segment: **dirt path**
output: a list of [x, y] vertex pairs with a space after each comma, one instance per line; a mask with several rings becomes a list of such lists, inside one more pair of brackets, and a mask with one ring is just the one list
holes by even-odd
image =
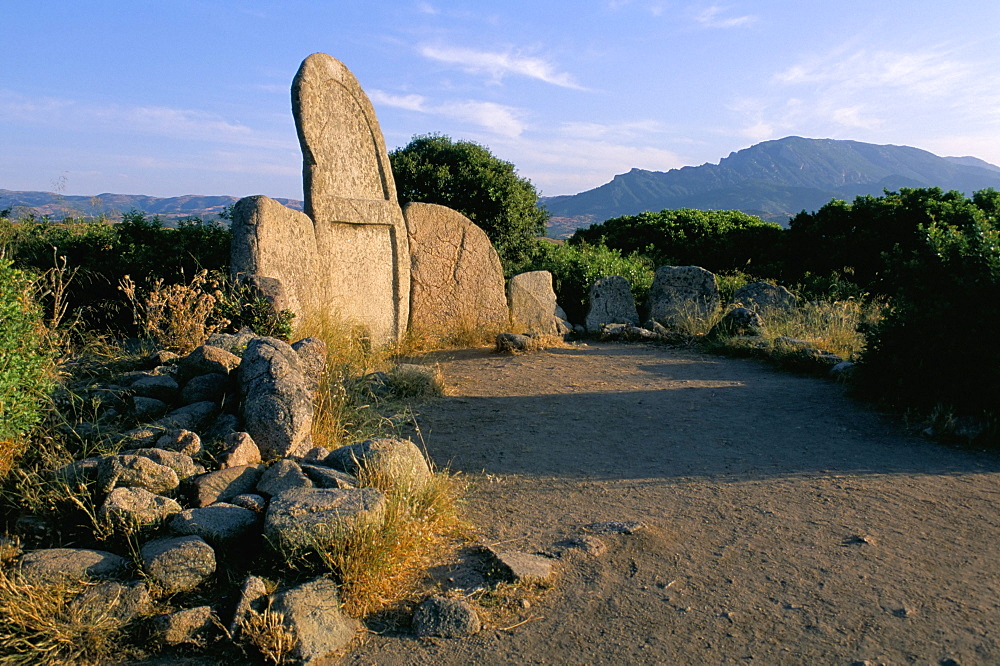
[[[1000, 460], [994, 455], [959, 451], [905, 436], [888, 421], [846, 399], [835, 383], [775, 372], [756, 362], [712, 357], [657, 347], [594, 344], [516, 357], [498, 357], [485, 351], [455, 352], [442, 365], [452, 395], [421, 408], [421, 431], [432, 458], [475, 479], [467, 512], [486, 542], [507, 542], [512, 549], [553, 553], [553, 545], [596, 521], [637, 520], [647, 527], [631, 535], [601, 536], [609, 551], [599, 558], [581, 553], [556, 560], [559, 582], [509, 623], [532, 620], [512, 630], [491, 626], [464, 640], [421, 640], [405, 636], [372, 636], [345, 658], [347, 663], [408, 664], [633, 664], [850, 664], [856, 661], [892, 664], [1000, 664]], [[446, 569], [436, 572], [443, 588], [453, 584]]]

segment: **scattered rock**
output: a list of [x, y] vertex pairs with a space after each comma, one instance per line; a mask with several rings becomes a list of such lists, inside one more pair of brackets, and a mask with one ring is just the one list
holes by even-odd
[[220, 469], [256, 464], [261, 462], [260, 451], [250, 434], [245, 432], [233, 432], [225, 437], [224, 442], [227, 447], [220, 457]]
[[168, 493], [179, 486], [179, 480], [175, 471], [169, 467], [157, 463], [146, 457], [134, 455], [114, 455], [102, 458], [98, 464], [98, 486], [100, 491], [106, 493], [117, 487], [127, 487], [142, 488], [156, 494]]
[[157, 448], [142, 448], [129, 451], [129, 454], [147, 458], [158, 464], [171, 468], [176, 474], [180, 482], [193, 476], [205, 473], [205, 468], [199, 464], [195, 463], [191, 456], [183, 453]]
[[249, 344], [244, 354], [239, 376], [245, 426], [265, 459], [290, 456], [300, 456], [312, 448], [311, 433], [313, 410], [313, 403], [298, 355], [288, 344], [273, 338], [255, 338]]
[[786, 288], [782, 286], [775, 286], [765, 282], [754, 282], [743, 286], [735, 291], [731, 302], [752, 310], [758, 313], [766, 314], [774, 311], [786, 312], [794, 308], [797, 304], [797, 298]]
[[262, 475], [256, 486], [257, 491], [269, 496], [276, 496], [287, 490], [298, 488], [310, 488], [314, 485], [310, 478], [305, 475], [299, 465], [288, 459], [281, 459], [272, 464]]
[[501, 333], [497, 335], [495, 346], [495, 351], [501, 353], [507, 353], [524, 352], [529, 350], [530, 342], [530, 338], [525, 335], [510, 333]]
[[318, 389], [326, 367], [327, 345], [318, 337], [308, 337], [291, 344], [292, 349], [297, 353], [301, 362], [303, 376], [308, 390], [313, 393]]
[[127, 624], [141, 617], [148, 615], [154, 604], [144, 581], [135, 581], [127, 583], [109, 581], [88, 587], [69, 603], [68, 616], [77, 618], [81, 625], [91, 624], [98, 625], [107, 618], [112, 618], [122, 624]]
[[259, 515], [248, 508], [226, 503], [218, 503], [206, 507], [184, 510], [175, 515], [170, 523], [171, 530], [180, 535], [196, 535], [215, 547], [227, 545], [247, 535], [259, 522]]
[[39, 580], [56, 581], [66, 578], [78, 580], [88, 577], [95, 579], [110, 579], [122, 577], [128, 573], [131, 567], [129, 562], [124, 558], [109, 552], [96, 550], [65, 548], [55, 548], [31, 551], [22, 555], [19, 561], [20, 571], [25, 575]]
[[764, 322], [757, 311], [742, 307], [736, 307], [727, 312], [719, 322], [715, 324], [709, 332], [707, 337], [712, 339], [737, 336], [762, 336], [766, 333]]
[[139, 421], [156, 418], [164, 414], [170, 407], [164, 402], [157, 399], [140, 396], [133, 396], [131, 399], [133, 416]]
[[470, 603], [460, 600], [437, 596], [431, 596], [419, 605], [413, 617], [413, 626], [415, 633], [419, 636], [436, 636], [446, 638], [458, 638], [473, 635], [479, 632], [481, 624], [477, 613]]
[[193, 504], [197, 507], [204, 507], [214, 503], [228, 501], [238, 495], [250, 492], [254, 489], [264, 470], [263, 464], [230, 467], [196, 477], [192, 483]]
[[178, 513], [183, 509], [174, 499], [154, 494], [142, 488], [119, 487], [111, 491], [99, 509], [97, 515], [97, 519], [119, 532], [130, 532], [137, 529], [158, 524], [172, 515]]
[[201, 431], [218, 412], [218, 406], [215, 402], [203, 401], [190, 404], [172, 411], [162, 418], [158, 420], [153, 424], [161, 427], [166, 431], [181, 429], [196, 431]]
[[169, 594], [190, 591], [204, 582], [216, 572], [215, 551], [199, 536], [183, 536], [157, 539], [149, 542], [142, 547], [140, 554], [145, 572]]
[[242, 631], [243, 623], [251, 610], [259, 612], [263, 609], [265, 599], [268, 594], [266, 582], [262, 578], [255, 576], [248, 576], [241, 587], [240, 597], [238, 601], [232, 618], [228, 628], [230, 635], [235, 639]]
[[198, 607], [158, 616], [151, 621], [151, 633], [154, 640], [167, 645], [177, 645], [185, 643], [197, 643], [200, 634], [204, 633], [213, 626], [213, 611], [211, 605]]
[[91, 457], [71, 462], [52, 471], [52, 477], [71, 485], [82, 483], [96, 482], [99, 477], [99, 463], [102, 457]]
[[590, 532], [596, 534], [623, 534], [630, 535], [644, 527], [643, 523], [636, 521], [608, 521], [604, 522], [595, 522], [585, 527]]
[[314, 486], [318, 488], [355, 488], [358, 484], [357, 478], [347, 473], [324, 466], [310, 465], [302, 464], [301, 468], [307, 477], [312, 480]]
[[236, 334], [229, 334], [215, 333], [210, 336], [206, 342], [206, 345], [218, 347], [238, 356], [242, 354], [250, 340], [257, 336], [251, 329], [245, 327]]
[[182, 453], [188, 456], [195, 456], [202, 452], [202, 444], [201, 439], [197, 433], [192, 431], [180, 429], [168, 432], [157, 439], [155, 446], [157, 448]]
[[289, 490], [273, 498], [270, 503], [265, 517], [265, 535], [274, 544], [296, 545], [319, 538], [331, 538], [359, 521], [376, 520], [381, 516], [385, 508], [385, 496], [374, 488], [348, 489], [324, 489], [310, 488]]
[[328, 466], [335, 467], [355, 476], [361, 471], [390, 481], [396, 485], [419, 487], [427, 483], [432, 476], [426, 460], [419, 448], [410, 440], [384, 438], [370, 440], [338, 448], [330, 454], [326, 460]]
[[180, 393], [180, 404], [185, 405], [204, 401], [219, 402], [224, 397], [231, 384], [230, 378], [226, 375], [221, 373], [210, 373], [208, 374], [195, 376], [186, 383]]
[[158, 376], [149, 376], [139, 379], [132, 383], [130, 387], [133, 393], [137, 396], [154, 399], [169, 404], [175, 402], [178, 396], [179, 388], [177, 381], [172, 377], [168, 375], [160, 375]]
[[185, 381], [192, 377], [208, 374], [217, 373], [227, 375], [240, 366], [241, 358], [217, 346], [205, 345], [197, 348], [187, 355], [177, 361], [177, 372], [181, 379]]
[[267, 508], [268, 502], [263, 496], [251, 493], [243, 493], [235, 496], [229, 500], [230, 504], [250, 510], [257, 514], [261, 513]]
[[499, 552], [489, 548], [489, 551], [493, 557], [495, 566], [501, 576], [513, 582], [530, 584], [545, 583], [549, 581], [553, 573], [552, 561], [548, 558], [540, 555], [514, 551], [507, 551]]
[[330, 658], [339, 650], [348, 644], [360, 627], [360, 622], [344, 615], [341, 611], [341, 603], [337, 593], [337, 584], [326, 578], [318, 578], [296, 587], [276, 593], [272, 596], [271, 611], [282, 615], [285, 626], [292, 630], [297, 643], [292, 656], [302, 664], [319, 663]]

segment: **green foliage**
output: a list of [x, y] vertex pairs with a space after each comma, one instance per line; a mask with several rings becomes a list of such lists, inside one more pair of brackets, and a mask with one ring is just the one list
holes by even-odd
[[445, 205], [463, 214], [484, 230], [492, 242], [505, 266], [526, 260], [530, 256], [536, 236], [544, 235], [548, 214], [537, 207], [538, 194], [530, 181], [518, 176], [513, 165], [494, 156], [483, 146], [467, 141], [454, 141], [447, 136], [433, 134], [415, 137], [407, 146], [393, 151], [389, 155], [400, 203], [419, 202]]
[[52, 351], [48, 345], [40, 307], [34, 300], [32, 282], [23, 272], [15, 269], [9, 259], [0, 258], [0, 448], [0, 456], [6, 456], [11, 442], [20, 439], [39, 420], [41, 413], [40, 403], [47, 395], [52, 385]]
[[628, 280], [640, 311], [644, 305], [654, 277], [653, 263], [646, 258], [636, 255], [623, 256], [619, 250], [585, 244], [571, 245], [558, 245], [543, 241], [539, 241], [533, 258], [519, 267], [517, 273], [535, 270], [551, 271], [558, 302], [563, 307], [572, 322], [582, 322], [587, 314], [589, 289], [599, 278], [615, 275], [622, 276]]
[[124, 311], [117, 285], [126, 274], [150, 285], [160, 279], [167, 285], [187, 282], [200, 269], [225, 271], [228, 267], [231, 232], [221, 224], [204, 222], [197, 218], [182, 219], [176, 229], [165, 228], [158, 217], [150, 219], [140, 212], [131, 210], [119, 223], [113, 224], [105, 220], [56, 222], [30, 217], [19, 220], [0, 219], [0, 245], [18, 268], [39, 274], [53, 267], [55, 257], [65, 257], [67, 267], [78, 270], [66, 296], [71, 314], [84, 314], [86, 324], [91, 328], [127, 331], [131, 324], [129, 313]]
[[655, 265], [697, 265], [713, 272], [718, 272], [750, 269], [759, 274], [767, 273], [776, 256], [782, 233], [781, 226], [738, 211], [706, 211], [690, 209], [650, 212], [614, 218], [578, 231], [569, 239], [572, 244], [585, 242], [594, 245], [602, 244], [626, 254], [640, 253], [651, 259]]
[[[938, 219], [918, 227], [917, 244], [911, 249], [897, 248], [889, 259], [887, 278], [896, 291], [885, 319], [867, 330], [867, 347], [862, 357], [861, 377], [867, 390], [896, 405], [929, 410], [943, 403], [964, 414], [995, 409], [1000, 402], [1000, 350], [993, 339], [1000, 328], [1000, 310], [995, 305], [1000, 289], [1000, 231], [997, 227], [996, 193], [987, 192], [964, 202], [950, 195], [947, 203], [962, 214], [950, 216], [953, 223]], [[983, 201], [985, 210], [975, 205]]]
[[217, 273], [212, 276], [219, 289], [214, 294], [216, 299], [215, 308], [216, 318], [229, 321], [229, 328], [236, 330], [249, 328], [259, 335], [266, 336], [288, 341], [293, 333], [294, 312], [287, 310], [275, 312], [269, 301], [248, 283], [241, 281], [234, 281], [222, 274]]
[[786, 279], [799, 280], [807, 273], [814, 275], [828, 275], [839, 272], [867, 292], [892, 294], [900, 285], [898, 280], [890, 280], [885, 271], [887, 253], [896, 252], [910, 253], [923, 244], [923, 229], [928, 225], [939, 223], [964, 226], [970, 223], [985, 212], [980, 206], [996, 208], [1000, 203], [1000, 194], [993, 190], [985, 190], [976, 194], [972, 201], [958, 191], [945, 192], [938, 188], [904, 188], [897, 192], [887, 192], [878, 198], [870, 195], [856, 197], [852, 205], [835, 199], [814, 213], [801, 212], [790, 223], [785, 271]]

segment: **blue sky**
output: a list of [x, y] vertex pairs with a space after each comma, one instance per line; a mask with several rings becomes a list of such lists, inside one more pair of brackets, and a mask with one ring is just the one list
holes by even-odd
[[302, 58], [319, 50], [340, 59], [353, 71], [373, 102], [389, 149], [405, 145], [414, 135], [437, 132], [483, 144], [518, 168], [545, 195], [570, 194], [594, 187], [633, 167], [660, 170], [712, 162], [760, 141], [792, 135], [911, 145], [943, 155], [972, 155], [1000, 165], [1000, 3], [977, 0], [875, 2], [792, 0], [749, 1], [587, 0], [464, 2], [445, 0], [308, 1], [220, 0], [0, 0], [0, 24], [5, 26], [0, 59], [0, 188], [91, 195], [106, 192], [155, 195], [218, 194], [301, 198], [301, 159], [290, 111], [289, 86]]

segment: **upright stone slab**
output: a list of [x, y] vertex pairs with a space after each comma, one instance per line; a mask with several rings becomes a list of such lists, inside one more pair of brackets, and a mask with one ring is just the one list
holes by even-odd
[[372, 105], [352, 73], [340, 61], [319, 52], [304, 60], [292, 84], [292, 109], [303, 154], [305, 214], [295, 212], [266, 197], [243, 198], [234, 209], [231, 271], [237, 276], [253, 276], [277, 309], [284, 306], [300, 316], [316, 311], [327, 311], [367, 328], [376, 343], [393, 342], [402, 338], [408, 321], [410, 265], [405, 222], [399, 206], [384, 141]]
[[252, 340], [247, 346], [239, 372], [240, 391], [242, 398], [242, 414], [246, 430], [258, 447], [261, 455], [265, 460], [278, 457], [303, 455], [312, 448], [311, 430], [314, 408], [312, 396], [298, 354], [287, 343], [273, 338], [259, 337]]
[[626, 324], [639, 325], [639, 318], [635, 303], [628, 280], [621, 276], [607, 276], [597, 280], [589, 291], [589, 307], [585, 322], [586, 330], [592, 333], [601, 331], [601, 327], [606, 324]]
[[772, 285], [765, 282], [752, 282], [738, 289], [733, 294], [732, 303], [741, 305], [759, 313], [765, 313], [777, 311], [789, 311], [797, 305], [797, 298], [785, 287]]
[[685, 318], [707, 318], [719, 308], [719, 293], [714, 274], [698, 266], [662, 266], [657, 268], [649, 296], [650, 319], [669, 328], [674, 327]]
[[552, 282], [552, 274], [547, 271], [533, 271], [514, 276], [508, 284], [507, 295], [512, 324], [527, 333], [540, 334], [563, 334], [570, 330], [562, 315], [562, 311], [557, 304]]
[[410, 329], [413, 333], [440, 336], [463, 327], [481, 330], [491, 337], [509, 325], [509, 315], [504, 288], [503, 270], [498, 256], [485, 232], [460, 213], [444, 206], [421, 203], [409, 203], [403, 210], [408, 232], [411, 265], [410, 288]]

